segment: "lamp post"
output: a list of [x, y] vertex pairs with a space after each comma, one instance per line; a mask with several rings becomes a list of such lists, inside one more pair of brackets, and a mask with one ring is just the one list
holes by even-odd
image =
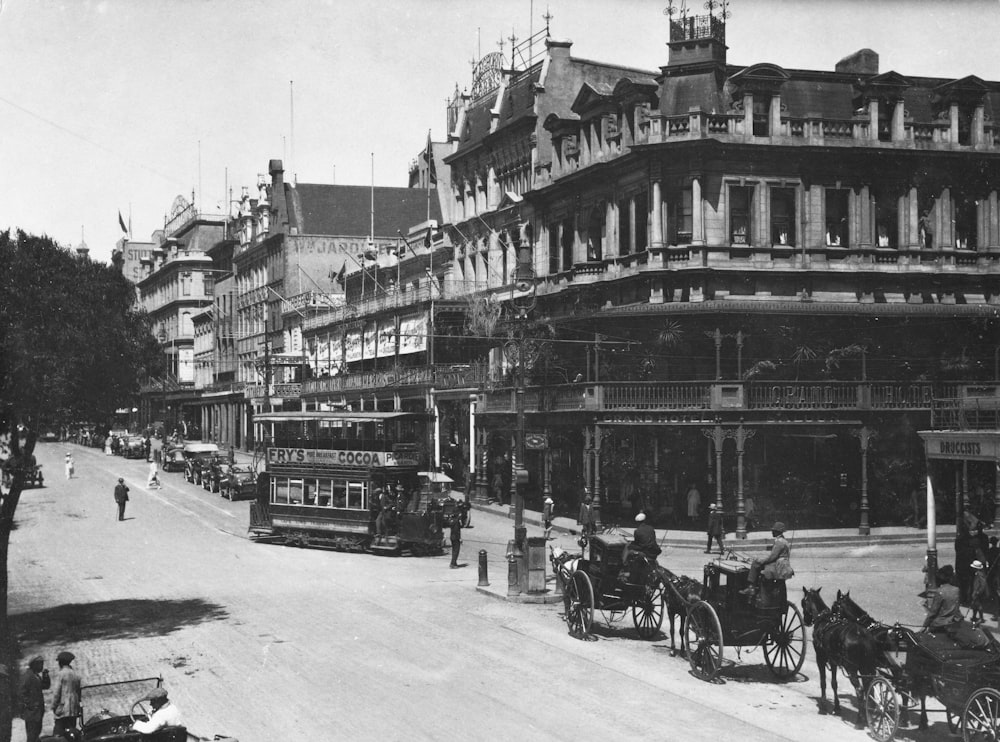
[[[511, 572], [516, 571], [516, 577], [519, 593], [527, 589], [528, 578], [527, 571], [526, 529], [523, 524], [524, 502], [524, 490], [529, 476], [525, 467], [525, 417], [524, 402], [526, 381], [525, 374], [525, 359], [526, 325], [529, 313], [536, 303], [534, 275], [526, 249], [519, 254], [512, 289], [512, 305], [516, 312], [516, 327], [517, 379], [515, 399], [516, 421], [516, 432], [515, 453], [512, 463], [514, 488], [514, 538], [511, 559]], [[511, 574], [508, 581], [513, 584], [515, 575]]]

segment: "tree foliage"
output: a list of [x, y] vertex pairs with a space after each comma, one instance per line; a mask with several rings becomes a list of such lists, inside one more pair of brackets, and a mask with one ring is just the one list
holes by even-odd
[[[118, 406], [131, 405], [138, 392], [139, 380], [157, 369], [158, 348], [145, 315], [135, 307], [134, 287], [115, 269], [67, 251], [48, 238], [8, 232], [0, 233], [0, 450], [5, 489], [0, 489], [0, 662], [13, 670], [15, 656], [7, 609], [9, 539], [26, 472], [33, 466], [35, 441], [40, 426], [74, 421], [108, 422]], [[0, 692], [0, 742], [10, 742], [10, 692]]]

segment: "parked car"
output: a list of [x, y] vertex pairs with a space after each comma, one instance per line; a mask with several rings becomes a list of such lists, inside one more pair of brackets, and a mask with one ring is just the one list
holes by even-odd
[[224, 497], [231, 500], [251, 500], [256, 498], [256, 471], [248, 466], [230, 463], [229, 460], [220, 457], [212, 464], [208, 478], [209, 484], [205, 487], [213, 492], [218, 492]]
[[170, 446], [164, 447], [162, 456], [161, 467], [164, 471], [185, 471], [185, 465], [184, 449], [180, 446]]
[[185, 461], [185, 478], [192, 483], [201, 484], [203, 476], [207, 471], [213, 457], [219, 454], [219, 449], [216, 444], [206, 443], [186, 443], [183, 449], [183, 453]]

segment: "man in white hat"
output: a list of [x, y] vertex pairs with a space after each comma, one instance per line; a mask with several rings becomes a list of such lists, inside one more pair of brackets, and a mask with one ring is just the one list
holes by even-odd
[[971, 589], [970, 598], [970, 607], [971, 609], [970, 620], [977, 626], [984, 622], [983, 602], [988, 596], [987, 578], [986, 577], [985, 566], [982, 561], [975, 559], [970, 565], [974, 572]]
[[639, 512], [635, 517], [637, 526], [634, 532], [632, 543], [629, 546], [629, 551], [634, 552], [641, 553], [649, 559], [655, 561], [656, 557], [661, 553], [661, 549], [657, 542], [655, 529], [648, 523], [644, 512]]
[[153, 710], [148, 721], [139, 720], [133, 724], [132, 729], [146, 735], [151, 734], [167, 726], [183, 726], [181, 714], [178, 708], [170, 703], [166, 689], [159, 687], [149, 692], [143, 700], [148, 700]]
[[543, 508], [544, 534], [547, 541], [554, 538], [551, 534], [554, 502], [550, 495], [544, 498]]

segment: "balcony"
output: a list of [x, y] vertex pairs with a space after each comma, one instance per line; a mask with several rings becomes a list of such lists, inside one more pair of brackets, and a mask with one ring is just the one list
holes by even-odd
[[[525, 395], [525, 408], [532, 411], [565, 411], [614, 412], [637, 411], [664, 412], [742, 411], [780, 412], [789, 411], [931, 411], [937, 398], [956, 395], [961, 386], [958, 382], [938, 384], [885, 381], [849, 382], [760, 381], [748, 382], [694, 381], [690, 382], [616, 382], [557, 385], [543, 388], [529, 387]], [[513, 413], [515, 409], [515, 389], [511, 387], [486, 392], [486, 412]]]

